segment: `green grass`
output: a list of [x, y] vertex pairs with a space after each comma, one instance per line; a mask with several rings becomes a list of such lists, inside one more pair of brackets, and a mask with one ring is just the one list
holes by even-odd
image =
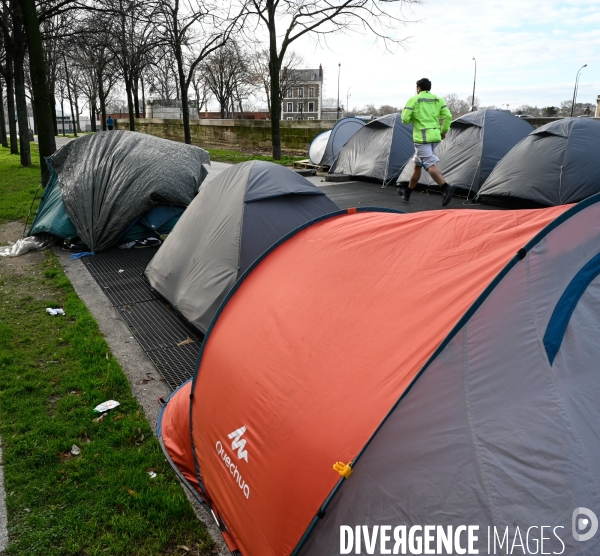
[[293, 156], [285, 155], [278, 161], [273, 160], [272, 156], [250, 153], [229, 150], [207, 149], [210, 155], [211, 161], [234, 163], [234, 164], [251, 160], [259, 160], [272, 162], [286, 166], [292, 166], [295, 161], [306, 159], [308, 156]]
[[38, 191], [41, 181], [41, 176], [39, 164], [39, 153], [37, 144], [31, 142], [31, 155], [33, 166], [25, 168], [20, 165], [20, 155], [11, 155], [8, 148], [0, 147], [0, 222], [19, 220], [25, 221], [27, 217], [34, 196], [37, 190], [38, 200], [42, 193], [41, 187]]
[[[113, 357], [92, 316], [74, 291], [55, 255], [49, 249], [42, 254], [0, 260], [0, 419], [10, 545], [4, 554], [12, 556], [126, 555], [130, 556], [210, 554], [213, 547], [204, 527], [197, 519], [163, 454], [119, 364]], [[18, 157], [7, 155], [5, 148], [0, 151], [0, 222], [25, 217], [39, 178], [36, 169], [19, 169]], [[93, 407], [108, 399], [118, 400], [122, 405], [108, 413], [102, 422], [96, 422]], [[67, 315], [52, 317], [45, 312], [46, 307], [63, 307]], [[82, 450], [79, 456], [70, 456], [73, 443]], [[150, 468], [158, 474], [154, 480], [146, 473]]]

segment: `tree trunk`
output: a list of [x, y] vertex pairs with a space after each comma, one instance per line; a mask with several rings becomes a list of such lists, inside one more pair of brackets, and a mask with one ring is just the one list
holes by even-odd
[[128, 105], [128, 110], [130, 127], [130, 131], [135, 131], [135, 123], [134, 110], [133, 95], [131, 79], [126, 77], [125, 80], [126, 89]]
[[[15, 92], [19, 135], [20, 155], [21, 165], [25, 167], [31, 166], [30, 142], [29, 135], [29, 126], [27, 108], [27, 102], [25, 92], [24, 71], [21, 53], [16, 52], [24, 48], [24, 43], [15, 43], [23, 46], [16, 46], [15, 53]], [[18, 35], [15, 32], [15, 37]]]
[[91, 129], [92, 133], [97, 131], [96, 120], [96, 111], [95, 100], [92, 102], [90, 102], [90, 113], [91, 125]]
[[6, 75], [5, 79], [7, 88], [7, 106], [10, 142], [10, 150], [11, 154], [19, 154], [17, 133], [17, 129], [15, 119], [15, 106], [14, 85], [13, 62], [13, 53], [12, 48], [8, 47], [5, 52], [6, 54]]
[[71, 120], [74, 137], [77, 137], [77, 131], [75, 123], [75, 116], [73, 104], [73, 99], [70, 84], [70, 79], [66, 57], [63, 57], [65, 72], [67, 91], [69, 103], [71, 114]]
[[13, 2], [14, 59], [15, 92], [20, 142], [20, 155], [21, 165], [25, 167], [31, 166], [30, 142], [29, 133], [29, 123], [28, 118], [24, 68], [25, 62], [25, 40], [22, 17], [18, 3]]
[[56, 98], [53, 90], [50, 93], [52, 105], [51, 110], [52, 108], [53, 128], [54, 136], [58, 136], [58, 126], [56, 110]]
[[138, 94], [139, 90], [139, 86], [138, 79], [139, 78], [135, 77], [132, 82], [133, 87], [134, 111], [136, 116], [134, 117], [139, 118], [140, 118], [139, 102], [139, 96]]
[[76, 126], [77, 132], [81, 133], [81, 129], [79, 116], [80, 116], [78, 104], [78, 96], [74, 90], [75, 115], [76, 119]]
[[53, 132], [51, 105], [51, 100], [48, 87], [42, 39], [37, 18], [35, 0], [19, 0], [27, 37], [34, 108], [37, 119], [39, 152], [43, 187], [48, 183], [50, 175], [45, 162], [45, 158], [53, 154], [56, 150], [55, 138]]
[[106, 122], [107, 117], [106, 114], [106, 104], [105, 100], [106, 95], [104, 91], [104, 85], [102, 79], [102, 75], [100, 71], [98, 73], [98, 89], [100, 105], [101, 119], [101, 128], [103, 131], [107, 131]]
[[281, 160], [281, 133], [280, 129], [281, 111], [280, 79], [281, 61], [283, 58], [283, 51], [280, 59], [277, 50], [276, 23], [275, 22], [275, 7], [272, 0], [267, 0], [268, 9], [269, 47], [269, 65], [271, 92], [271, 114], [272, 144], [273, 160]]
[[65, 121], [64, 104], [64, 100], [61, 95], [61, 110], [62, 130], [62, 134], [64, 138], [66, 136], [65, 131]]
[[189, 86], [189, 81], [185, 78], [183, 62], [183, 55], [181, 50], [181, 46], [177, 43], [175, 51], [175, 55], [177, 64], [177, 72], [179, 79], [182, 110], [182, 116], [184, 132], [184, 139], [186, 144], [191, 144], [191, 134], [189, 112], [188, 92]]
[[33, 131], [34, 135], [38, 135], [37, 128], [37, 122], [34, 104], [33, 103], [33, 94], [31, 90], [30, 91], [30, 100], [33, 118]]
[[0, 143], [2, 147], [8, 148], [8, 142], [6, 130], [5, 115], [4, 109], [3, 92], [2, 83], [0, 79]]
[[144, 83], [143, 76], [141, 76], [140, 79], [141, 83], [142, 101], [142, 106], [143, 114], [142, 112], [144, 118], [146, 117], [145, 114], [145, 96]]

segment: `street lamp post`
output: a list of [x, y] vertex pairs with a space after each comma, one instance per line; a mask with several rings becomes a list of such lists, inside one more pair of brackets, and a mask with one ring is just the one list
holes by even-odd
[[339, 63], [338, 66], [338, 81], [337, 102], [337, 118], [339, 121], [340, 117], [340, 100], [339, 102], [340, 94], [340, 79], [341, 67], [341, 63]]
[[349, 92], [351, 89], [350, 87], [347, 91], [347, 95], [346, 112], [346, 116], [348, 116], [349, 100], [349, 96], [352, 96], [349, 93]]
[[571, 110], [571, 117], [573, 117], [574, 113], [574, 109], [576, 101], [578, 86], [579, 79], [580, 73], [584, 67], [587, 67], [587, 64], [584, 64], [578, 71], [576, 75], [576, 79], [575, 82], [573, 100]]
[[475, 96], [476, 76], [476, 59], [474, 56], [472, 59], [474, 62], [474, 81], [473, 85], [472, 104], [471, 111], [475, 111]]

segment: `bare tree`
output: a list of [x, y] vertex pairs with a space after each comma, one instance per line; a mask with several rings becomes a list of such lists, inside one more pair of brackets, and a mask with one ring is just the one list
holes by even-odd
[[236, 101], [242, 113], [243, 111], [241, 103], [243, 99], [247, 98], [252, 87], [252, 77], [249, 71], [248, 55], [244, 53], [236, 42], [232, 41], [209, 56], [201, 67], [205, 77], [207, 86], [219, 104], [222, 118], [228, 117], [230, 112], [235, 111], [233, 106]]
[[[297, 71], [304, 62], [303, 58], [296, 51], [290, 50], [286, 52], [282, 65], [279, 81], [279, 95], [281, 99], [286, 98], [291, 90], [303, 83], [302, 75]], [[271, 114], [271, 83], [269, 62], [270, 58], [269, 50], [265, 49], [255, 51], [254, 55], [250, 59], [251, 70], [255, 81], [262, 89], [265, 93], [267, 104], [267, 109]]]
[[1, 146], [7, 148], [8, 146], [8, 140], [6, 132], [5, 113], [4, 109], [3, 88], [2, 78], [0, 76], [0, 142]]
[[3, 1], [1, 6], [0, 21], [1, 33], [0, 37], [2, 49], [4, 53], [4, 62], [0, 67], [0, 74], [4, 79], [6, 85], [7, 105], [9, 132], [11, 154], [19, 154], [17, 135], [17, 129], [14, 115], [16, 111], [15, 104], [14, 77], [14, 40], [12, 30], [12, 15], [7, 2]]
[[149, 53], [153, 51], [159, 43], [159, 38], [154, 20], [157, 16], [157, 4], [153, 2], [145, 2], [141, 0], [100, 0], [102, 8], [108, 18], [104, 23], [110, 25], [113, 40], [111, 44], [112, 53], [119, 68], [125, 86], [129, 115], [130, 130], [135, 131], [135, 117], [139, 115], [138, 82], [143, 73], [144, 69], [149, 63]]
[[211, 54], [224, 46], [229, 40], [233, 32], [241, 23], [244, 12], [243, 6], [237, 13], [232, 15], [231, 7], [213, 0], [199, 0], [194, 3], [183, 0], [160, 0], [161, 26], [163, 38], [173, 52], [176, 62], [182, 109], [185, 142], [191, 145], [191, 132], [189, 118], [189, 110], [188, 91], [198, 66]]
[[[296, 40], [308, 34], [318, 37], [333, 33], [347, 31], [367, 31], [383, 41], [384, 45], [399, 44], [403, 41], [392, 36], [395, 29], [407, 22], [388, 11], [406, 4], [418, 3], [418, 0], [248, 0], [250, 10], [266, 28], [268, 34], [269, 66], [271, 81], [271, 110], [273, 157], [278, 161], [281, 157], [281, 141], [280, 124], [282, 104], [280, 81], [281, 71], [287, 51]], [[283, 31], [278, 31], [278, 25], [285, 21]]]
[[[595, 105], [590, 103], [582, 103], [576, 102], [573, 111], [573, 116], [588, 116], [595, 113]], [[571, 115], [571, 109], [573, 105], [573, 100], [566, 100], [561, 102], [560, 109], [560, 115], [570, 117]]]
[[174, 56], [170, 49], [159, 49], [151, 63], [147, 68], [146, 75], [150, 93], [154, 95], [158, 95], [167, 100], [174, 98], [179, 98], [179, 89], [177, 77], [177, 72], [175, 69], [176, 64]]
[[[444, 100], [445, 100], [448, 108], [452, 114], [454, 118], [459, 117], [469, 112], [471, 109], [472, 98], [470, 97], [467, 99], [462, 99], [455, 93], [451, 93], [447, 95], [443, 95]], [[479, 103], [479, 100], [477, 98], [475, 103], [476, 107]]]
[[36, 7], [35, 0], [19, 0], [26, 32], [29, 55], [31, 80], [35, 115], [37, 120], [40, 161], [42, 180], [44, 186], [48, 183], [50, 176], [45, 164], [45, 157], [50, 156], [56, 149], [56, 145], [53, 130], [51, 100], [47, 80], [44, 51]]
[[207, 104], [210, 96], [210, 89], [206, 80], [201, 70], [202, 69], [198, 67], [192, 79], [191, 84], [195, 94], [196, 105], [199, 113]]

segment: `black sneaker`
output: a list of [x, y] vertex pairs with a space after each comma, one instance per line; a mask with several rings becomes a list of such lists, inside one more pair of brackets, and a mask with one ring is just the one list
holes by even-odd
[[443, 193], [442, 206], [447, 206], [450, 202], [453, 194], [455, 190], [455, 186], [447, 185]]
[[412, 191], [413, 190], [408, 187], [400, 187], [398, 191], [398, 193], [401, 197], [404, 202], [409, 202]]
[[133, 246], [133, 248], [139, 248], [156, 247], [160, 245], [162, 243], [160, 239], [154, 237], [150, 237], [142, 240], [136, 240]]
[[84, 244], [76, 243], [72, 243], [65, 239], [62, 246], [62, 250], [65, 251], [76, 253], [87, 251], [89, 249]]

